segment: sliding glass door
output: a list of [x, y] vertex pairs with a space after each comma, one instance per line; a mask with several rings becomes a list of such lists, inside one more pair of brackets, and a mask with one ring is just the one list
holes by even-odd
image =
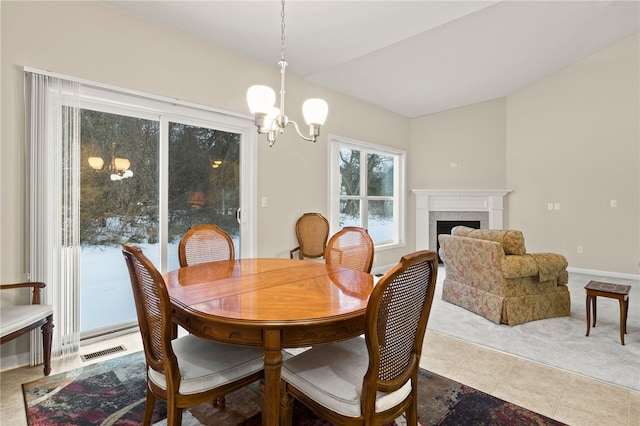
[[81, 157], [80, 240], [81, 333], [82, 339], [137, 326], [135, 307], [128, 273], [121, 251], [121, 243], [137, 244], [162, 273], [179, 267], [177, 253], [179, 240], [191, 226], [202, 223], [216, 224], [230, 234], [236, 246], [236, 257], [252, 256], [255, 245], [255, 228], [251, 214], [255, 188], [253, 173], [243, 169], [246, 160], [249, 165], [255, 156], [247, 150], [245, 141], [249, 140], [250, 121], [243, 127], [238, 125], [238, 120], [207, 120], [202, 117], [219, 115], [186, 109], [179, 116], [174, 112], [151, 111], [147, 104], [145, 108], [122, 107], [122, 102], [99, 102], [91, 98], [81, 111]]
[[169, 141], [168, 182], [168, 224], [169, 228], [167, 262], [169, 270], [178, 268], [178, 244], [180, 239], [189, 228], [198, 224], [215, 224], [228, 233], [233, 239], [236, 253], [241, 253], [240, 225], [238, 221], [238, 214], [240, 206], [240, 183], [239, 179], [241, 134], [214, 129], [209, 127], [184, 123], [168, 122]]

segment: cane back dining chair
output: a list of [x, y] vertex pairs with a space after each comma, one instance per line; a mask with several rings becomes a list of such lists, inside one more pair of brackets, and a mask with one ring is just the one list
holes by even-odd
[[371, 271], [374, 254], [374, 244], [366, 229], [359, 227], [344, 227], [332, 236], [327, 244], [325, 251], [325, 262], [328, 264], [338, 264], [353, 269], [369, 273]]
[[398, 264], [383, 276], [374, 288], [368, 303], [366, 314], [365, 336], [314, 347], [283, 362], [282, 371], [282, 385], [281, 425], [291, 425], [293, 400], [297, 399], [326, 420], [339, 425], [380, 425], [391, 422], [405, 412], [407, 425], [417, 425], [418, 378], [419, 364], [424, 336], [433, 300], [437, 274], [437, 257], [434, 251], [420, 251], [402, 257]]
[[233, 242], [229, 234], [217, 226], [208, 224], [202, 224], [191, 227], [180, 240], [178, 253], [180, 266], [182, 267], [207, 262], [222, 260], [232, 260], [235, 256], [235, 251]]
[[137, 246], [123, 245], [122, 249], [129, 271], [143, 343], [147, 368], [147, 386], [144, 425], [150, 425], [156, 397], [167, 402], [167, 425], [180, 425], [183, 409], [206, 402], [216, 402], [226, 394], [263, 378], [263, 351], [259, 348], [229, 344], [201, 338], [191, 334], [171, 340], [174, 333], [171, 305], [165, 282], [161, 274]]
[[51, 305], [41, 304], [41, 289], [45, 288], [46, 284], [42, 282], [24, 282], [26, 283], [0, 284], [0, 290], [5, 290], [23, 288], [32, 288], [31, 304], [4, 305], [0, 310], [0, 344], [10, 341], [37, 328], [41, 328], [43, 347], [44, 371], [44, 375], [49, 376], [51, 369], [51, 355], [53, 328], [53, 308]]
[[310, 258], [319, 258], [323, 257], [329, 234], [329, 223], [325, 217], [318, 213], [306, 213], [297, 220], [295, 228], [298, 246], [290, 251], [290, 258], [293, 259], [295, 251], [298, 252], [299, 259]]
[[[221, 260], [233, 260], [235, 257], [235, 251], [234, 244], [230, 236], [223, 230], [216, 225], [206, 224], [200, 224], [190, 228], [180, 240], [178, 254], [180, 267]], [[222, 397], [216, 401], [216, 407], [224, 408], [226, 398]]]

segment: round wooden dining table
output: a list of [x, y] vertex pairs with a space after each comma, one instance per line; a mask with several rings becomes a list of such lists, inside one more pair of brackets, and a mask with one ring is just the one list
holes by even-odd
[[260, 387], [263, 394], [262, 422], [266, 426], [279, 424], [280, 376], [283, 349], [312, 346], [352, 338], [364, 333], [366, 307], [373, 287], [373, 275], [340, 266], [305, 260], [257, 258], [213, 262], [184, 267], [164, 275], [173, 308], [174, 322], [197, 336], [240, 345], [259, 346], [264, 349], [264, 386]]

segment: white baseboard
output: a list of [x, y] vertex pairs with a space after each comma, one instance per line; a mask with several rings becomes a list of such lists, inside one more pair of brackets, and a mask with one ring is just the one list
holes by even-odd
[[13, 355], [3, 356], [0, 359], [0, 372], [11, 370], [18, 368], [24, 367], [29, 365], [29, 352]]
[[567, 270], [569, 272], [578, 273], [587, 275], [591, 275], [607, 277], [616, 278], [635, 280], [640, 280], [640, 273], [639, 275], [623, 273], [607, 271], [595, 270], [580, 268], [568, 267]]

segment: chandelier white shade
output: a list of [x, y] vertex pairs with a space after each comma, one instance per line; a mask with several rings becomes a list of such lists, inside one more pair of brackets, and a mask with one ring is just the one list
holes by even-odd
[[270, 110], [274, 107], [276, 96], [275, 91], [268, 86], [260, 85], [254, 85], [249, 88], [247, 92], [247, 101], [252, 114], [262, 114], [267, 115]]
[[254, 116], [255, 124], [259, 134], [266, 134], [269, 146], [273, 146], [278, 135], [282, 133], [288, 124], [292, 123], [301, 138], [308, 141], [316, 142], [320, 132], [320, 127], [325, 123], [328, 113], [328, 104], [322, 99], [314, 98], [306, 100], [303, 104], [302, 110], [305, 121], [309, 128], [308, 137], [302, 134], [296, 122], [288, 119], [284, 112], [285, 76], [287, 63], [284, 56], [285, 49], [284, 40], [284, 20], [285, 14], [284, 7], [285, 1], [281, 0], [281, 59], [278, 63], [280, 67], [280, 102], [279, 107], [275, 107], [276, 95], [274, 90], [267, 86], [261, 85], [252, 85], [247, 92], [247, 101], [251, 112]]
[[328, 113], [328, 106], [327, 102], [322, 99], [316, 98], [312, 98], [305, 101], [302, 108], [305, 120], [308, 125], [322, 126], [326, 120]]

